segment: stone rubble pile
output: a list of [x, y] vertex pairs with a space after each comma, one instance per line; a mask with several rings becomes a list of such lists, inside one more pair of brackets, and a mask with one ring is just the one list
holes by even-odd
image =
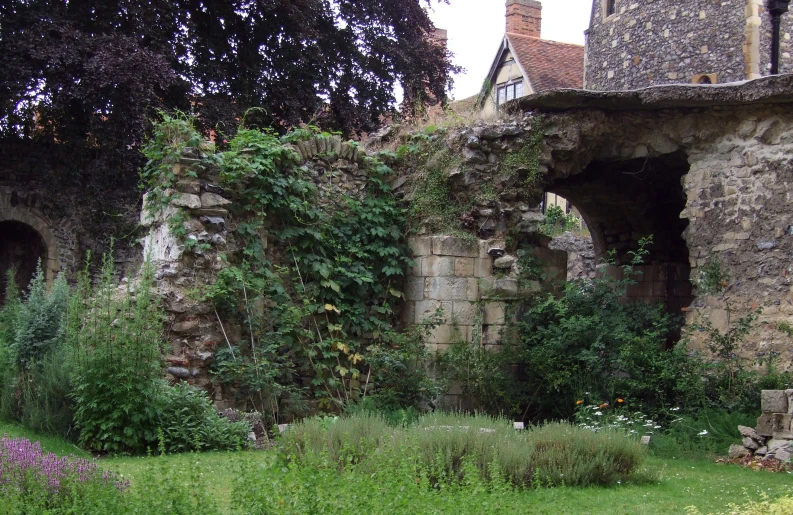
[[737, 426], [743, 438], [742, 444], [735, 444], [730, 447], [729, 458], [744, 458], [748, 456], [756, 456], [764, 459], [775, 458], [781, 461], [788, 461], [793, 454], [793, 389], [789, 390], [763, 390], [761, 398], [762, 414], [758, 419], [756, 428], [751, 428], [744, 426]]

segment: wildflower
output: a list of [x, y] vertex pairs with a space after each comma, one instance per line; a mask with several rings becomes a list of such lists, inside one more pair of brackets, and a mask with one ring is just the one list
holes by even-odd
[[599, 407], [602, 409], [608, 407], [608, 403], [602, 403]]
[[604, 414], [600, 411], [596, 411], [595, 413], [594, 411], [594, 415], [598, 416], [602, 416]]
[[577, 400], [576, 403], [576, 405], [580, 405], [583, 404], [584, 401], [582, 400]]
[[620, 398], [618, 398], [617, 401], [619, 403], [623, 403], [624, 401], [624, 399]]
[[676, 408], [673, 408], [669, 411], [671, 411], [675, 412], [680, 410], [682, 408], [678, 407], [674, 407]]
[[708, 432], [707, 430], [704, 430], [697, 434], [699, 435], [696, 436], [705, 436], [709, 433]]

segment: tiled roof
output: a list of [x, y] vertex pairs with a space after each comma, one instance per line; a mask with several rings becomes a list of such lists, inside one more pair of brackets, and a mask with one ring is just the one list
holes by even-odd
[[528, 77], [536, 93], [552, 89], [564, 88], [583, 89], [584, 61], [584, 46], [551, 41], [507, 32], [506, 36], [518, 61]]

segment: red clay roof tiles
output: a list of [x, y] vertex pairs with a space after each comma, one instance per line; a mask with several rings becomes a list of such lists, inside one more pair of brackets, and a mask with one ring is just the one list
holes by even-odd
[[525, 72], [536, 93], [552, 89], [562, 88], [583, 89], [584, 64], [584, 46], [552, 41], [510, 33], [506, 35], [518, 61]]

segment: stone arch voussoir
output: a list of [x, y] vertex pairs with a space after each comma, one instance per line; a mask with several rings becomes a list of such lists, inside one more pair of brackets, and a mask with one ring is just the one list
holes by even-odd
[[6, 189], [0, 189], [0, 222], [9, 221], [14, 221], [22, 223], [34, 229], [41, 237], [46, 247], [47, 255], [46, 261], [43, 265], [48, 283], [52, 282], [61, 269], [58, 251], [58, 243], [48, 224], [43, 217], [34, 209], [21, 206], [13, 206], [11, 202], [12, 192]]

